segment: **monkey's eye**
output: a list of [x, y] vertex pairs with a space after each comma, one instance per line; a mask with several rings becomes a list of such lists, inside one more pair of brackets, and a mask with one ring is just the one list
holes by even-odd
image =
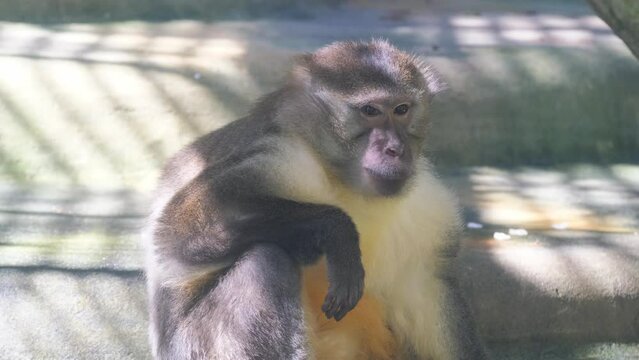
[[395, 106], [394, 113], [397, 115], [403, 115], [407, 113], [409, 109], [409, 105], [405, 104], [401, 104], [396, 107]]
[[361, 108], [361, 112], [366, 116], [373, 117], [371, 116], [376, 116], [381, 114], [381, 111], [380, 111], [374, 107], [369, 105], [365, 105]]

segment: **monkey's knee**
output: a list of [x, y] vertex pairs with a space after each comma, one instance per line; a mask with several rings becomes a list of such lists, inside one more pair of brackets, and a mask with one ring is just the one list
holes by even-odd
[[233, 268], [231, 276], [241, 277], [242, 282], [256, 290], [265, 289], [263, 290], [274, 289], [279, 290], [271, 295], [275, 296], [281, 296], [291, 298], [298, 298], [301, 290], [301, 269], [295, 262], [288, 253], [277, 245], [264, 243], [255, 245], [242, 255]]
[[300, 298], [301, 284], [300, 269], [286, 252], [275, 245], [259, 244], [254, 246], [241, 256], [236, 262], [218, 281], [217, 285], [194, 307], [186, 322], [190, 328], [184, 341], [191, 341], [189, 348], [199, 354], [208, 354], [217, 359], [307, 359], [306, 335]]
[[[198, 360], [202, 359], [235, 360], [263, 359], [267, 360], [286, 359], [307, 359], [307, 349], [305, 327], [300, 297], [301, 285], [301, 270], [285, 251], [274, 245], [258, 244], [246, 251], [231, 267], [201, 286], [193, 298], [193, 293], [185, 293], [179, 289], [165, 289], [155, 295], [158, 319], [154, 323], [158, 328], [155, 332], [168, 335], [157, 338], [158, 348], [156, 358], [164, 360]], [[180, 309], [176, 309], [177, 304], [184, 304]]]
[[[235, 343], [243, 350], [246, 359], [305, 359], [307, 355], [306, 337], [301, 302], [301, 278], [300, 269], [286, 252], [277, 246], [269, 244], [259, 244], [254, 246], [241, 257], [220, 283], [215, 291], [217, 307], [224, 315], [225, 334], [219, 335], [225, 338], [221, 343], [226, 345]], [[222, 350], [228, 353], [228, 348]]]

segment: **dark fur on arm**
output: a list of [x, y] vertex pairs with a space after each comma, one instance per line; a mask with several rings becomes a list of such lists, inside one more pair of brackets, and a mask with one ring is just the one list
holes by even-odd
[[324, 253], [327, 258], [330, 289], [323, 310], [329, 318], [340, 319], [355, 306], [362, 294], [364, 273], [359, 246], [359, 237], [353, 221], [341, 210], [332, 206], [301, 203], [266, 195], [269, 190], [254, 186], [264, 182], [240, 164], [231, 168], [213, 166], [202, 173], [176, 194], [166, 207], [155, 234], [157, 243], [166, 253], [186, 264], [197, 265], [222, 261], [235, 258], [255, 243], [270, 242], [280, 246], [300, 264], [306, 265], [314, 262]]

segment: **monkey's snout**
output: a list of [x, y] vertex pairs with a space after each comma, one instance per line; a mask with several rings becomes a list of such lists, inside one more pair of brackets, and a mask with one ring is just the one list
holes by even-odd
[[390, 145], [385, 147], [384, 152], [385, 155], [395, 158], [402, 156], [404, 151], [403, 146], [399, 145]]

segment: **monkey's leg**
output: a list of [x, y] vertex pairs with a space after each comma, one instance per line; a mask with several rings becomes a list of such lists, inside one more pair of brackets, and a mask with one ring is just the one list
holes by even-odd
[[173, 333], [167, 342], [160, 344], [160, 359], [173, 360], [202, 360], [206, 359], [227, 360], [238, 360], [253, 359], [257, 360], [306, 359], [308, 355], [302, 305], [300, 299], [301, 283], [299, 266], [294, 263], [288, 254], [274, 244], [256, 244], [238, 259], [236, 263], [213, 284], [204, 285], [201, 291], [187, 301], [188, 305], [183, 309], [168, 308], [176, 305], [180, 302], [172, 301], [164, 303], [165, 309], [160, 309], [168, 316], [172, 314], [178, 317], [176, 321], [160, 321], [159, 324], [175, 328], [158, 329], [160, 333]]

